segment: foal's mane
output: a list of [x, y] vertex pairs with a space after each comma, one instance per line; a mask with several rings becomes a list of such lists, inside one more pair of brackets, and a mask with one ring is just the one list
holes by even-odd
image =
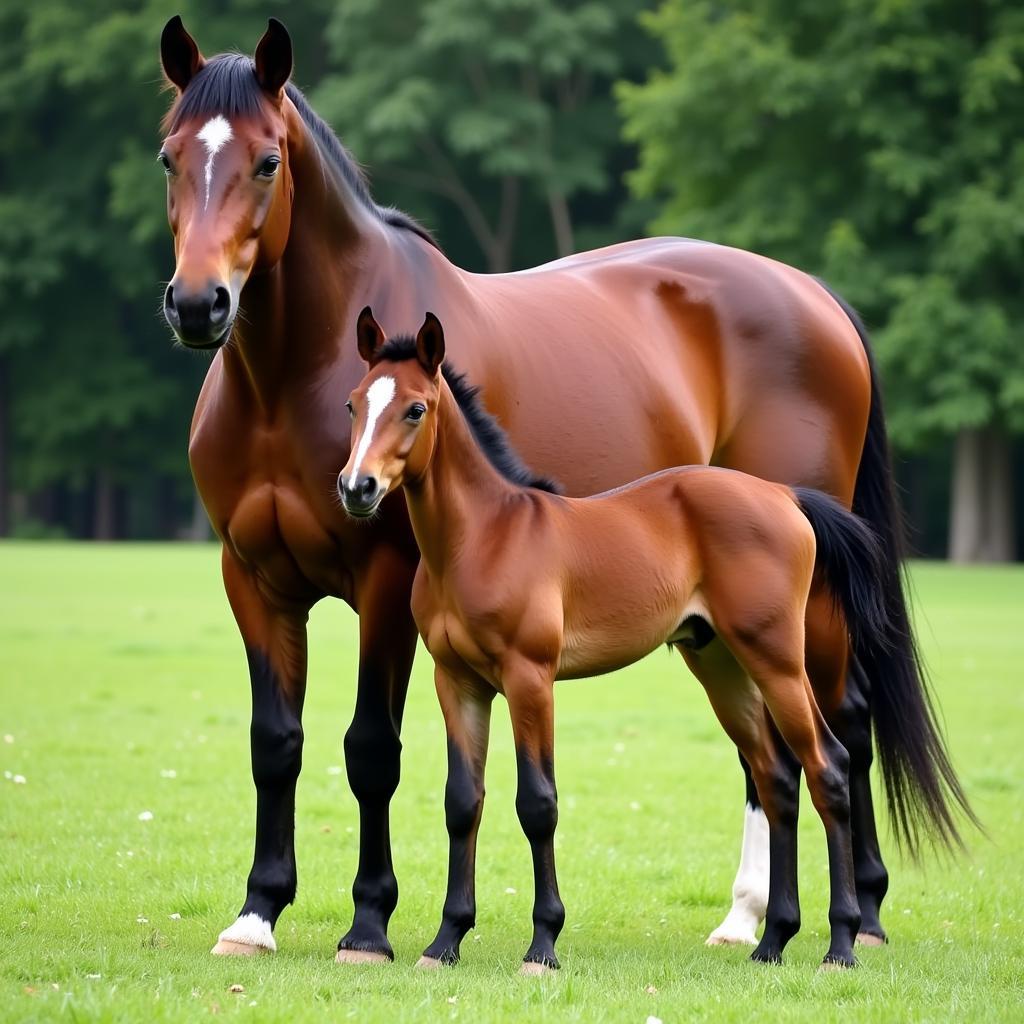
[[[558, 494], [562, 491], [561, 485], [549, 478], [536, 475], [522, 460], [512, 445], [506, 433], [493, 416], [487, 412], [479, 396], [479, 388], [473, 385], [447, 362], [442, 362], [441, 371], [480, 449], [494, 468], [506, 479], [515, 485]], [[378, 352], [378, 361], [401, 362], [415, 359], [417, 352], [415, 338], [403, 334], [387, 340]]]
[[[238, 53], [225, 53], [211, 57], [197, 73], [163, 119], [165, 133], [173, 132], [186, 120], [221, 114], [227, 118], [256, 116], [260, 111], [265, 97], [256, 78], [252, 58]], [[287, 95], [323, 151], [362, 205], [387, 225], [413, 232], [436, 248], [441, 248], [430, 233], [409, 215], [393, 207], [382, 207], [372, 199], [364, 172], [327, 123], [313, 110], [305, 96], [296, 86], [289, 82], [285, 87]]]

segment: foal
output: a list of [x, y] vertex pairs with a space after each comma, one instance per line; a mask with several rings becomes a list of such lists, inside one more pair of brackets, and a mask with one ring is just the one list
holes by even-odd
[[[521, 464], [464, 379], [445, 365], [442, 324], [430, 313], [416, 337], [386, 339], [368, 307], [358, 318], [358, 347], [371, 369], [351, 395], [352, 453], [337, 483], [348, 514], [371, 517], [386, 494], [402, 486], [421, 557], [411, 600], [417, 627], [435, 663], [435, 681], [449, 740], [445, 807], [450, 846], [448, 887], [440, 929], [419, 963], [425, 967], [458, 960], [461, 941], [475, 921], [475, 845], [482, 809], [490, 711], [495, 692], [503, 693], [509, 705], [518, 760], [517, 813], [532, 850], [535, 880], [534, 933], [522, 969], [533, 974], [558, 966], [554, 945], [565, 919], [555, 877], [554, 679], [597, 675], [633, 663], [663, 643], [675, 645], [705, 688], [720, 722], [750, 764], [770, 827], [770, 886], [765, 932], [752, 958], [776, 963], [799, 924], [796, 870], [797, 790], [785, 761], [795, 755], [806, 774], [811, 797], [825, 827], [829, 857], [831, 942], [824, 963], [851, 967], [859, 914], [853, 875], [846, 751], [826, 725], [805, 669], [805, 613], [808, 656], [820, 690], [838, 705], [846, 665], [830, 660], [827, 631], [855, 622], [873, 644], [884, 626], [875, 541], [861, 522], [821, 492], [795, 490], [725, 469], [694, 467], [667, 470], [590, 499], [567, 499]], [[812, 586], [816, 565], [826, 585]]]

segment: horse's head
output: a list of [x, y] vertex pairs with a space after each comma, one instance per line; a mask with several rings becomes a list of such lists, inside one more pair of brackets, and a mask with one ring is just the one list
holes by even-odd
[[168, 181], [168, 215], [175, 242], [176, 269], [164, 297], [164, 314], [179, 341], [193, 348], [216, 348], [227, 339], [237, 311], [241, 289], [252, 272], [274, 266], [284, 251], [290, 227], [293, 186], [289, 166], [285, 87], [293, 67], [290, 35], [281, 23], [272, 18], [252, 58], [227, 53], [206, 61], [177, 16], [166, 24], [160, 41], [163, 72], [178, 94], [165, 122], [166, 135], [159, 153]]
[[352, 418], [352, 454], [338, 478], [338, 491], [347, 513], [362, 518], [374, 514], [384, 496], [407, 480], [422, 476], [434, 451], [437, 410], [441, 384], [440, 369], [444, 356], [444, 332], [437, 317], [428, 312], [416, 338], [398, 337], [387, 341], [368, 306], [359, 316], [357, 327], [358, 351], [371, 369], [351, 394], [347, 405]]

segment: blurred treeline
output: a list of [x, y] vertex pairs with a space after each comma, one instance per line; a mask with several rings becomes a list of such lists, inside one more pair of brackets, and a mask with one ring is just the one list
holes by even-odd
[[1024, 10], [1016, 0], [584, 0], [312, 0], [287, 6], [251, 0], [102, 2], [95, 0], [0, 1], [0, 535], [115, 538], [203, 536], [207, 524], [191, 488], [185, 452], [191, 409], [208, 360], [173, 347], [157, 306], [174, 261], [164, 211], [158, 124], [165, 105], [157, 54], [160, 29], [177, 12], [206, 52], [253, 48], [270, 13], [286, 21], [296, 46], [295, 80], [370, 172], [377, 201], [399, 205], [431, 227], [453, 261], [476, 270], [515, 270], [573, 251], [655, 232], [707, 238], [764, 252], [825, 277], [862, 310], [875, 340], [915, 545], [922, 553], [999, 560], [1023, 550], [1024, 515], [1012, 496], [1024, 483], [1024, 136]]

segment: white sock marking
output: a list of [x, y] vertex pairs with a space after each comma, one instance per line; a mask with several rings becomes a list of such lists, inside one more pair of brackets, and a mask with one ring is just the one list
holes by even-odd
[[769, 831], [767, 819], [762, 809], [747, 805], [745, 810], [743, 840], [740, 862], [732, 890], [733, 901], [731, 909], [720, 926], [710, 934], [707, 941], [708, 945], [735, 943], [756, 944], [756, 931], [765, 916], [768, 899], [769, 877]]
[[233, 924], [219, 934], [219, 939], [262, 947], [273, 951], [277, 949], [270, 923], [255, 913], [249, 913], [239, 917]]
[[371, 442], [376, 423], [380, 415], [394, 397], [396, 389], [396, 380], [392, 377], [380, 377], [371, 384], [367, 392], [367, 417], [366, 424], [358, 445], [353, 463], [350, 479], [354, 479], [358, 476], [359, 468]]
[[205, 178], [205, 200], [204, 209], [208, 206], [212, 181], [213, 164], [215, 157], [219, 151], [233, 136], [230, 124], [222, 115], [216, 115], [208, 121], [198, 133], [197, 137], [204, 145], [207, 151], [207, 159], [204, 170]]

